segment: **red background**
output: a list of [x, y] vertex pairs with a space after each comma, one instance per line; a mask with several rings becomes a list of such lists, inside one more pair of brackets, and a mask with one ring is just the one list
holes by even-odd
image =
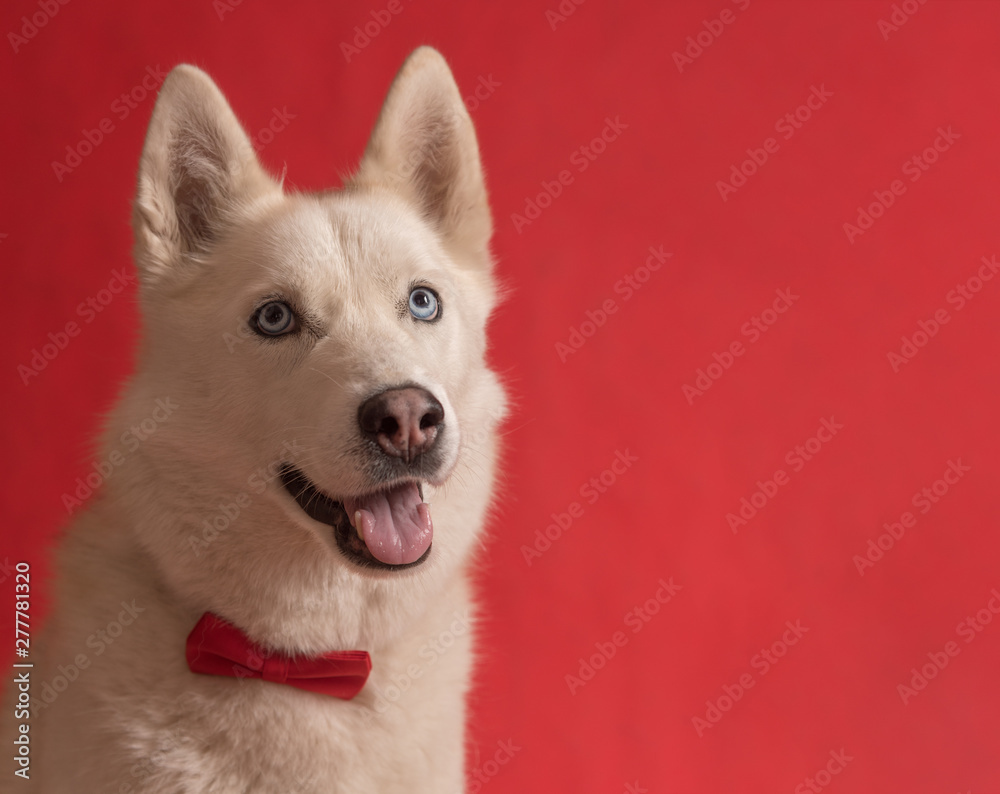
[[[121, 120], [112, 105], [153, 67], [191, 61], [212, 73], [252, 133], [268, 124], [276, 107], [295, 116], [261, 153], [266, 164], [300, 189], [328, 187], [357, 162], [391, 78], [410, 49], [427, 42], [443, 51], [467, 95], [482, 77], [499, 84], [474, 110], [495, 211], [498, 270], [512, 292], [493, 323], [494, 359], [517, 402], [507, 428], [504, 488], [479, 577], [485, 610], [470, 742], [470, 769], [482, 768], [502, 739], [520, 748], [482, 787], [486, 791], [792, 792], [842, 748], [853, 760], [828, 784], [829, 791], [1000, 792], [1000, 627], [996, 619], [966, 642], [956, 629], [1000, 588], [996, 458], [1000, 280], [988, 281], [961, 311], [946, 296], [1000, 249], [997, 234], [1000, 3], [928, 2], [886, 39], [877, 24], [894, 13], [891, 2], [708, 2], [610, 4], [589, 0], [552, 28], [543, 4], [413, 1], [348, 62], [339, 46], [386, 4], [245, 1], [222, 13], [208, 1], [155, 4], [74, 0], [2, 62], [4, 195], [0, 223], [8, 336], [2, 352], [6, 394], [3, 558], [47, 572], [46, 552], [67, 515], [60, 498], [87, 469], [88, 443], [129, 368], [137, 317], [132, 293], [116, 299], [26, 386], [16, 371], [130, 260], [129, 204], [152, 96]], [[735, 535], [725, 518], [781, 467], [790, 481]], [[952, 640], [961, 652], [905, 706], [896, 687]], [[907, 510], [917, 523], [862, 576], [853, 559]], [[897, 373], [886, 356], [940, 308], [951, 318]], [[907, 188], [865, 233], [849, 241], [843, 226], [898, 178]], [[521, 549], [575, 501], [583, 515], [529, 567]], [[518, 230], [510, 217], [566, 168], [574, 180], [531, 224]], [[619, 630], [628, 642], [574, 695], [565, 678]], [[691, 404], [681, 389], [736, 340], [744, 354]], [[716, 185], [770, 136], [779, 148], [724, 202]], [[115, 129], [60, 182], [51, 167], [107, 116]], [[923, 516], [910, 500], [957, 459], [971, 469]], [[681, 72], [672, 57], [726, 8], [735, 20]], [[747, 672], [755, 683], [702, 737], [692, 722]], [[844, 426], [799, 472], [784, 459], [830, 416]], [[740, 327], [771, 305], [779, 288], [801, 296], [753, 345]], [[556, 347], [609, 298], [618, 309], [563, 363]], [[638, 459], [593, 505], [579, 491], [625, 450]], [[635, 634], [625, 618], [671, 577], [682, 589]], [[914, 183], [902, 165], [934, 142], [939, 126], [960, 135]], [[751, 660], [781, 638], [788, 620], [809, 630], [766, 675]], [[787, 141], [774, 125], [806, 101], [813, 85], [833, 93]], [[628, 125], [582, 173], [570, 158], [602, 131], [607, 117]], [[4, 6], [2, 32], [19, 31], [38, 2], [15, 0]], [[674, 254], [660, 270], [640, 272], [651, 245]], [[651, 277], [627, 302], [614, 285], [628, 275]], [[14, 609], [2, 609], [0, 620], [8, 637]]]

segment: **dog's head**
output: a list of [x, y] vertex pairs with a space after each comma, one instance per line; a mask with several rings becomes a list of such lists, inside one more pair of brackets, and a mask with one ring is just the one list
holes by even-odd
[[[438, 52], [422, 47], [406, 61], [390, 90], [358, 171], [341, 190], [315, 194], [289, 193], [260, 166], [250, 140], [210, 77], [192, 66], [173, 69], [160, 91], [143, 152], [134, 215], [144, 334], [138, 372], [122, 408], [127, 422], [157, 397], [170, 397], [179, 408], [141, 448], [148, 505], [141, 536], [178, 592], [249, 626], [303, 647], [330, 643], [330, 618], [343, 642], [362, 642], [407, 613], [404, 595], [438, 589], [469, 555], [486, 508], [492, 471], [492, 429], [502, 414], [502, 391], [484, 362], [486, 322], [496, 300], [488, 245], [492, 227], [475, 133], [452, 76]], [[285, 631], [293, 611], [314, 612], [324, 629]], [[171, 527], [151, 513], [181, 514]]]

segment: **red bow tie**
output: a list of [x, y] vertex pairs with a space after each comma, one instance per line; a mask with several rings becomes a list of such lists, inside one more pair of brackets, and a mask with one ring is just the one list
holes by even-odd
[[212, 675], [261, 679], [347, 700], [358, 694], [365, 684], [371, 668], [370, 655], [364, 651], [345, 651], [333, 652], [314, 657], [294, 657], [270, 651], [254, 643], [240, 629], [210, 613], [205, 613], [188, 637], [186, 644], [186, 658], [191, 672]]

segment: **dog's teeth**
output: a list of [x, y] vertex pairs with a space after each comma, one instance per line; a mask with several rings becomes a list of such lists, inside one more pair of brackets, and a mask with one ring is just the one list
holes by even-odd
[[364, 542], [364, 535], [362, 527], [361, 512], [360, 510], [355, 511], [354, 518], [354, 524], [358, 537]]

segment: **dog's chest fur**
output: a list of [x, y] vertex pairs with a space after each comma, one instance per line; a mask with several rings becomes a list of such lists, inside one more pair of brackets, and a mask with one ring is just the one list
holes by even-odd
[[[35, 752], [31, 785], [21, 790], [58, 794], [83, 792], [248, 792], [459, 792], [464, 790], [463, 767], [464, 699], [471, 663], [472, 611], [467, 584], [461, 578], [385, 648], [370, 648], [374, 669], [362, 693], [349, 702], [258, 680], [191, 675], [184, 660], [184, 641], [191, 624], [190, 613], [165, 600], [132, 553], [110, 560], [107, 549], [70, 543], [63, 553], [100, 556], [117, 572], [104, 581], [100, 600], [88, 595], [98, 583], [70, 577], [63, 581], [62, 604], [73, 604], [56, 616], [46, 632], [47, 645], [38, 652], [46, 661], [35, 669], [36, 682], [52, 682], [76, 664], [55, 664], [54, 660], [88, 659], [77, 678], [33, 719], [32, 734], [45, 738]], [[124, 619], [132, 622], [114, 639], [106, 628]]]

